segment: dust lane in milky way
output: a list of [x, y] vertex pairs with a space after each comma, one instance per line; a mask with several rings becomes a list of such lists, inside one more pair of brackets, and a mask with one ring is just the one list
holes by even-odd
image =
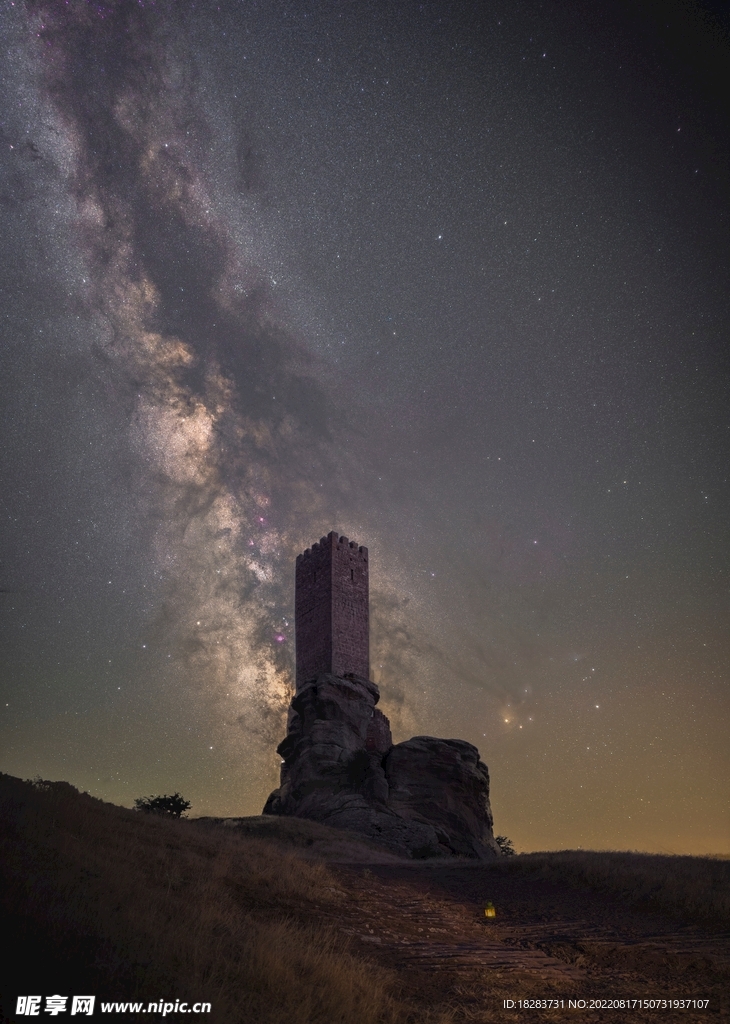
[[199, 813], [257, 813], [275, 782], [293, 671], [294, 556], [333, 529], [370, 550], [371, 664], [396, 741], [421, 732], [476, 742], [492, 773], [495, 825], [522, 849], [582, 846], [727, 853], [728, 593], [728, 213], [727, 17], [710, 4], [653, 6], [489, 4], [222, 3], [213, 10], [163, 3], [31, 2], [2, 11], [2, 405], [2, 771], [62, 779], [126, 805], [143, 793], [181, 790]]

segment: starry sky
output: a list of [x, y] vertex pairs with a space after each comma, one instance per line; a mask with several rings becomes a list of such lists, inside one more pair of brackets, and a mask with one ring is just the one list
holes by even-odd
[[730, 318], [728, 202], [730, 23], [725, 6], [697, 0], [622, 2], [303, 0], [140, 1], [2, 0], [0, 11], [0, 387], [0, 771], [61, 780], [128, 807], [137, 796], [180, 790], [198, 814], [257, 814], [275, 784], [292, 680], [294, 557], [332, 528], [370, 549], [372, 672], [397, 741], [422, 733], [471, 740], [490, 768], [495, 829], [524, 850], [578, 847], [702, 854], [730, 852], [728, 793]]

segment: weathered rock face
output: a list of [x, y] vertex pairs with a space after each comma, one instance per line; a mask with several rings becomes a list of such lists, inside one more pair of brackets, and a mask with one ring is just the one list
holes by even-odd
[[384, 759], [384, 770], [389, 789], [388, 806], [407, 820], [426, 821], [436, 829], [440, 843], [457, 855], [480, 858], [486, 848], [498, 852], [492, 831], [493, 821], [489, 799], [489, 778], [487, 766], [480, 761], [478, 749], [466, 741], [441, 739], [427, 736], [418, 736], [392, 747]]
[[301, 817], [357, 832], [399, 853], [417, 857], [457, 855], [483, 859], [501, 855], [492, 835], [488, 772], [475, 747], [465, 741], [417, 737], [393, 747], [388, 720], [375, 706], [380, 697], [377, 685], [357, 676], [340, 677], [324, 674], [302, 687], [292, 701], [287, 735], [277, 749], [283, 758], [280, 787], [271, 794], [262, 813]]

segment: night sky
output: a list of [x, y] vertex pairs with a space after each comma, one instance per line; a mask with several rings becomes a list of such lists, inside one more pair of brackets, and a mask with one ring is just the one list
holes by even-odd
[[402, 2], [335, 0], [2, 2], [0, 19], [1, 414], [0, 461], [0, 771], [61, 780], [128, 807], [138, 795], [181, 791], [197, 814], [257, 814], [276, 783], [292, 680], [294, 558], [331, 529], [370, 549], [372, 671], [397, 742], [421, 733], [471, 740], [490, 768], [495, 828], [523, 850], [575, 847], [693, 853], [730, 852], [729, 715], [730, 196], [730, 22], [725, 5], [695, 2]]

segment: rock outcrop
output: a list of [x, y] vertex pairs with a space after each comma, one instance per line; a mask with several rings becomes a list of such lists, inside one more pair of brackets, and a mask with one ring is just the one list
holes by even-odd
[[302, 686], [292, 701], [287, 735], [278, 748], [282, 761], [280, 787], [271, 794], [262, 813], [304, 818], [358, 833], [404, 856], [421, 857], [454, 855], [485, 859], [501, 855], [492, 835], [488, 769], [479, 759], [478, 749], [465, 741], [420, 736], [393, 746], [388, 720], [376, 706], [380, 696], [377, 686], [369, 680], [352, 675], [344, 677], [324, 674]]

